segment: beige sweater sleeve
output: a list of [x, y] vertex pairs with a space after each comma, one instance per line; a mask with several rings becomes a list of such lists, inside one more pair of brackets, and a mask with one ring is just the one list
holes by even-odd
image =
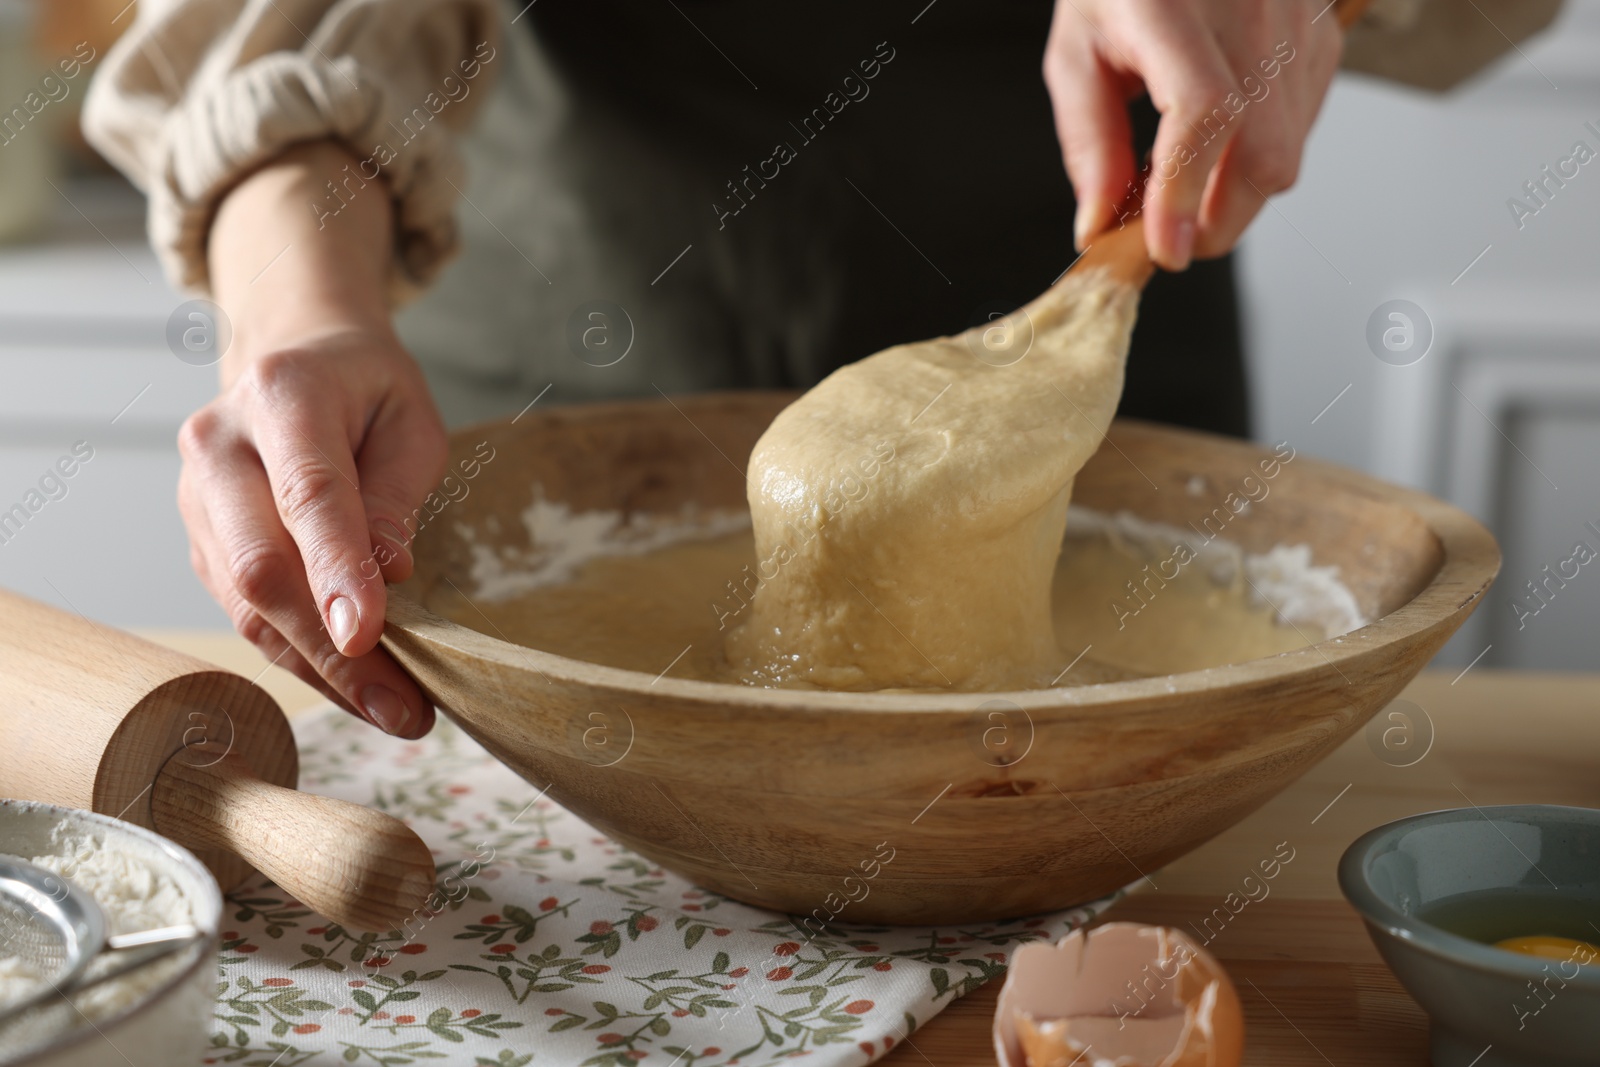
[[1438, 91], [1454, 88], [1515, 48], [1519, 43], [1547, 27], [1562, 8], [1562, 0], [1372, 0], [1364, 17], [1346, 34], [1343, 67], [1410, 86]]
[[[108, 53], [88, 93], [83, 121], [88, 140], [148, 195], [150, 237], [172, 282], [187, 290], [209, 290], [206, 248], [210, 223], [221, 198], [245, 174], [296, 142], [328, 138], [343, 142], [360, 162], [344, 185], [351, 189], [381, 173], [395, 199], [397, 240], [390, 294], [397, 304], [427, 284], [457, 248], [454, 205], [462, 182], [455, 139], [485, 94], [498, 46], [499, 20], [493, 0], [141, 0], [134, 25]], [[306, 209], [320, 218], [340, 206], [335, 189], [325, 201]]]

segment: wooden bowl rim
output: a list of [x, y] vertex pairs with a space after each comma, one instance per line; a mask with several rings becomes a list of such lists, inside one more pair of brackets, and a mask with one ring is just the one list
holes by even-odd
[[[1356, 630], [1291, 651], [1238, 663], [1148, 678], [1051, 689], [907, 693], [769, 689], [729, 683], [664, 677], [578, 660], [509, 642], [444, 618], [390, 585], [386, 624], [425, 644], [583, 687], [687, 704], [805, 713], [971, 713], [974, 700], [1005, 700], [1029, 711], [1052, 710], [1083, 713], [1117, 709], [1130, 704], [1168, 701], [1181, 694], [1218, 693], [1232, 688], [1302, 679], [1330, 671], [1345, 676], [1341, 667], [1382, 648], [1410, 639], [1471, 608], [1485, 593], [1501, 568], [1500, 548], [1490, 531], [1467, 512], [1425, 493], [1385, 482], [1345, 466], [1301, 456], [1296, 467], [1412, 512], [1424, 521], [1439, 543], [1443, 557], [1437, 572], [1409, 602]], [[1139, 420], [1118, 419], [1111, 429], [1193, 437], [1266, 452], [1257, 443]], [[615, 411], [660, 406], [661, 401], [649, 399], [578, 404], [553, 409], [543, 416], [604, 416]], [[698, 394], [696, 400], [727, 400], [755, 396], [771, 399], [781, 393], [755, 390]], [[454, 441], [510, 421], [502, 419], [464, 427], [450, 434]]]

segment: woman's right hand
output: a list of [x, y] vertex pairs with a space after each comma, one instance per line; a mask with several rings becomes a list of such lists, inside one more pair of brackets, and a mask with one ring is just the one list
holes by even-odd
[[415, 511], [445, 471], [447, 437], [421, 371], [393, 333], [384, 288], [390, 253], [390, 199], [382, 181], [371, 182], [335, 218], [319, 220], [309, 206], [349, 155], [327, 143], [296, 148], [240, 183], [219, 208], [209, 247], [213, 289], [233, 328], [233, 342], [222, 360], [222, 393], [186, 421], [178, 438], [183, 462], [178, 494], [196, 572], [242, 634], [271, 659], [388, 733], [413, 739], [427, 732], [434, 718], [431, 701], [377, 641], [383, 631], [387, 581], [402, 581], [412, 571], [409, 544], [416, 527]]
[[1141, 196], [1150, 258], [1167, 270], [1184, 270], [1194, 258], [1218, 257], [1231, 249], [1270, 195], [1294, 185], [1307, 137], [1338, 66], [1343, 41], [1333, 4], [1320, 0], [1057, 0], [1043, 66], [1065, 162], [1079, 203], [1074, 237], [1079, 247], [1114, 222], [1140, 175], [1125, 104], [1144, 90], [1161, 114]]

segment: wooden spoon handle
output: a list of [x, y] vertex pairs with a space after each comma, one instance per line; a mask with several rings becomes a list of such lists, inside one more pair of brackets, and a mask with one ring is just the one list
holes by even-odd
[[1373, 0], [1335, 0], [1336, 15], [1342, 28], [1347, 29], [1360, 19]]
[[1135, 216], [1126, 219], [1118, 228], [1108, 230], [1095, 237], [1071, 266], [1069, 273], [1097, 268], [1105, 270], [1115, 279], [1141, 290], [1156, 270], [1148, 255], [1143, 231], [1144, 227], [1142, 217]]
[[384, 931], [399, 928], [408, 918], [421, 917], [434, 887], [435, 867], [427, 846], [403, 823], [389, 815], [359, 805], [276, 786], [258, 779], [243, 760], [230, 753], [211, 762], [202, 750], [186, 749], [168, 761], [153, 785], [151, 801], [156, 830], [184, 845], [217, 847], [236, 853], [317, 913], [353, 930]]

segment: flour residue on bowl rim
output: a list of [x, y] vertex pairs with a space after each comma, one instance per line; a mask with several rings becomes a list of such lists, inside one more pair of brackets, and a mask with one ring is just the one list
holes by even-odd
[[567, 503], [546, 499], [541, 487], [535, 486], [533, 500], [519, 516], [528, 536], [528, 547], [504, 546], [497, 548], [479, 541], [475, 528], [458, 523], [457, 533], [469, 544], [472, 558], [470, 570], [475, 596], [494, 603], [575, 578], [584, 564], [603, 556], [642, 555], [684, 541], [714, 539], [751, 528], [747, 509], [705, 509], [689, 503], [674, 513], [623, 512], [619, 510], [574, 511]]
[[1369, 623], [1351, 590], [1342, 582], [1337, 565], [1316, 566], [1309, 544], [1277, 544], [1264, 553], [1247, 553], [1239, 544], [1221, 537], [1201, 537], [1193, 530], [1147, 520], [1124, 510], [1110, 515], [1074, 504], [1069, 508], [1067, 539], [1100, 533], [1135, 558], [1159, 558], [1182, 543], [1195, 555], [1194, 563], [1206, 570], [1217, 585], [1245, 583], [1251, 602], [1272, 608], [1282, 624], [1315, 628], [1314, 640], [1334, 639]]
[[[527, 534], [527, 546], [492, 546], [479, 539], [477, 529], [458, 523], [457, 531], [470, 548], [473, 597], [500, 603], [539, 589], [573, 580], [589, 561], [610, 556], [640, 556], [682, 542], [714, 539], [751, 529], [750, 515], [744, 508], [705, 509], [690, 503], [675, 512], [658, 513], [599, 510], [576, 511], [565, 502], [551, 501], [536, 485], [532, 502], [518, 516]], [[1309, 544], [1277, 544], [1265, 553], [1248, 553], [1237, 543], [1220, 537], [1202, 538], [1190, 530], [1144, 519], [1124, 510], [1111, 515], [1075, 504], [1069, 509], [1066, 546], [1076, 537], [1102, 535], [1133, 558], [1157, 558], [1181, 543], [1186, 545], [1217, 585], [1247, 584], [1252, 603], [1272, 607], [1282, 624], [1313, 629], [1312, 640], [1332, 639], [1368, 624], [1351, 590], [1340, 579], [1338, 566], [1314, 564]]]

